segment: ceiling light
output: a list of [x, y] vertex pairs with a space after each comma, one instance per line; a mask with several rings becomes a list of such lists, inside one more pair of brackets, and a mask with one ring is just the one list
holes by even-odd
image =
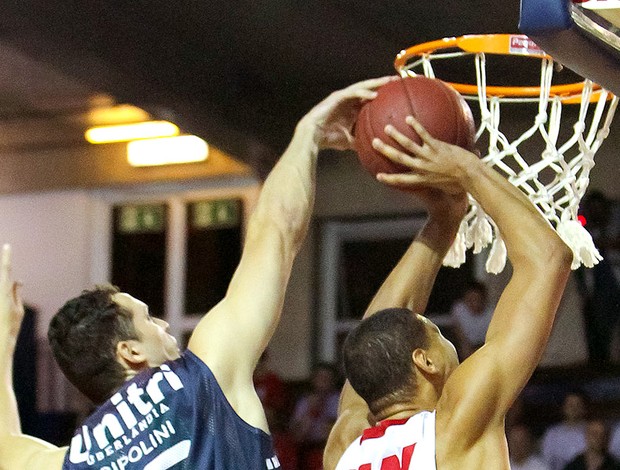
[[96, 144], [131, 141], [133, 140], [175, 136], [179, 134], [179, 129], [175, 124], [165, 121], [150, 121], [137, 123], [94, 127], [87, 130], [85, 134], [86, 140], [91, 143]]
[[103, 103], [101, 105], [97, 105], [88, 111], [87, 119], [90, 126], [98, 126], [117, 125], [123, 123], [134, 123], [152, 120], [152, 118], [149, 113], [142, 109], [133, 105], [125, 104], [116, 105]]
[[207, 160], [208, 152], [208, 145], [202, 138], [192, 135], [132, 141], [127, 144], [127, 154], [128, 162], [133, 166], [150, 166], [185, 163], [196, 162]]

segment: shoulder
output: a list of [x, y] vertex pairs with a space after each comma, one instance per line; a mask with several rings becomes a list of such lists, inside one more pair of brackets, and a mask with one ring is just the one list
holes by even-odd
[[68, 455], [68, 447], [60, 447], [62, 448], [47, 449], [27, 461], [27, 468], [44, 468], [50, 470], [59, 470], [63, 469]]
[[[162, 404], [172, 407], [186, 407], [193, 406], [198, 400], [211, 399], [217, 395], [213, 393], [217, 386], [217, 382], [206, 365], [191, 353], [184, 352], [179, 359], [166, 362], [159, 366], [151, 368], [142, 372], [126, 382], [107, 400], [96, 408], [84, 421], [84, 426], [94, 428], [104, 419], [111, 415], [123, 420], [128, 419], [122, 410], [130, 404], [134, 406], [142, 415], [146, 416], [150, 410]], [[139, 395], [139, 402], [135, 401]], [[77, 434], [81, 435], [78, 428]]]
[[[360, 456], [360, 442], [361, 436], [360, 436], [347, 446], [340, 457], [330, 455], [329, 450], [327, 448], [325, 458], [326, 468], [330, 467], [336, 470], [348, 470], [353, 467], [357, 468], [357, 462]], [[329, 464], [330, 461], [338, 462], [334, 464]]]
[[155, 370], [160, 369], [165, 372], [169, 370], [177, 374], [185, 376], [190, 380], [194, 380], [200, 377], [204, 378], [205, 377], [209, 380], [217, 381], [215, 375], [211, 369], [202, 359], [189, 349], [186, 349], [178, 359], [164, 363], [164, 364]]
[[[484, 429], [475, 435], [467, 431], [468, 427], [464, 420], [456, 422], [454, 410], [437, 410], [437, 424], [435, 429], [436, 443], [436, 458], [438, 466], [442, 465], [448, 468], [505, 468], [508, 455], [504, 423], [496, 420], [487, 421]], [[466, 420], [486, 420], [483, 415], [469, 416]]]
[[357, 419], [349, 419], [349, 412], [345, 411], [337, 420], [332, 429], [325, 447], [323, 461], [325, 470], [341, 469], [346, 467], [348, 462], [351, 460], [351, 456], [355, 454], [359, 443], [361, 433], [364, 428]]

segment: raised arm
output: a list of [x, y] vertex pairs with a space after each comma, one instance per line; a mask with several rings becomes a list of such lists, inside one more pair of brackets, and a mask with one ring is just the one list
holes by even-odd
[[[436, 189], [421, 189], [414, 192], [426, 207], [428, 212], [428, 220], [398, 263], [386, 279], [370, 303], [363, 317], [366, 318], [383, 309], [395, 307], [407, 308], [416, 313], [424, 314], [434, 282], [443, 260], [454, 239], [456, 233], [467, 208], [467, 199], [464, 193], [451, 195]], [[341, 394], [337, 420], [330, 434], [324, 453], [324, 469], [329, 470], [335, 468], [344, 451], [364, 430], [372, 424], [369, 419], [370, 410], [364, 400], [356, 393], [347, 380]]]
[[351, 129], [363, 101], [376, 97], [375, 89], [393, 78], [387, 77], [358, 83], [332, 94], [310, 111], [298, 124], [290, 144], [264, 183], [256, 208], [249, 222], [242, 257], [224, 299], [203, 318], [191, 337], [189, 348], [211, 367], [228, 398], [233, 402], [236, 391], [248, 390], [252, 383], [252, 373], [259, 358], [277, 326], [293, 261], [306, 235], [315, 196], [315, 171], [318, 151], [323, 148], [347, 149], [351, 147]]
[[13, 388], [13, 369], [14, 353], [24, 311], [22, 303], [17, 291], [19, 286], [11, 280], [11, 253], [9, 245], [4, 245], [2, 249], [2, 258], [0, 268], [0, 376], [2, 381], [0, 385], [0, 469], [23, 470], [37, 468], [60, 469], [66, 452], [66, 448], [59, 448], [37, 439], [22, 434], [16, 399]]
[[[456, 452], [465, 453], [491, 435], [493, 439], [503, 435], [503, 425], [505, 414], [535, 369], [546, 346], [558, 307], [570, 270], [572, 254], [550, 225], [521, 191], [492, 169], [481, 162], [475, 155], [460, 148], [435, 140], [414, 119], [408, 119], [410, 124], [423, 140], [422, 145], [417, 145], [391, 128], [388, 132], [412, 155], [403, 153], [381, 142], [376, 142], [376, 148], [391, 159], [408, 167], [412, 173], [397, 175], [381, 175], [379, 179], [388, 183], [411, 186], [426, 185], [447, 188], [462, 188], [473, 195], [497, 224], [504, 240], [513, 269], [513, 274], [498, 303], [488, 330], [485, 345], [460, 365], [448, 380], [437, 407], [437, 429], [447, 434], [441, 442], [450, 444]], [[438, 448], [438, 459], [442, 449]]]

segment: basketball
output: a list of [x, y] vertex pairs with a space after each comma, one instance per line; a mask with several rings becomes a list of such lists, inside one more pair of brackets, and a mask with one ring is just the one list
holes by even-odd
[[372, 147], [372, 140], [377, 137], [398, 149], [402, 149], [399, 144], [385, 134], [384, 129], [387, 124], [391, 124], [399, 131], [417, 143], [421, 142], [420, 138], [405, 121], [407, 116], [411, 115], [419, 121], [432, 136], [438, 139], [470, 150], [474, 150], [475, 127], [471, 111], [467, 103], [457, 91], [440, 80], [418, 76], [393, 81], [379, 88], [377, 97], [363, 105], [354, 128], [355, 146], [359, 159], [364, 168], [372, 174], [383, 173], [396, 173], [404, 171], [402, 167], [392, 162]]

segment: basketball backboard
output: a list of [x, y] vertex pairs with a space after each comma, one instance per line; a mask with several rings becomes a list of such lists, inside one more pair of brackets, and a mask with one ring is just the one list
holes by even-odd
[[617, 95], [620, 95], [620, 0], [592, 0], [581, 2], [566, 0], [521, 0], [521, 14], [519, 26], [520, 30], [529, 36], [533, 41], [558, 62], [586, 78], [590, 79]]

